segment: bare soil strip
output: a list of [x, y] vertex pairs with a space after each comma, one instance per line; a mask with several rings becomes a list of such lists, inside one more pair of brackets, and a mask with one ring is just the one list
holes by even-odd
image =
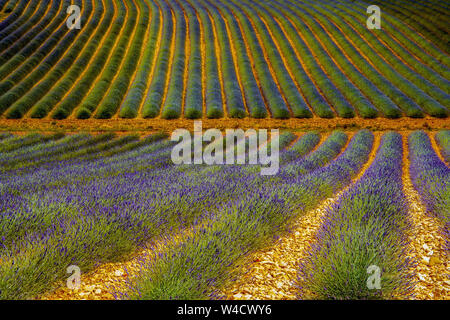
[[55, 289], [49, 291], [35, 298], [41, 300], [110, 300], [115, 299], [114, 292], [126, 292], [128, 288], [130, 279], [136, 276], [141, 270], [143, 265], [165, 250], [170, 245], [175, 245], [183, 241], [188, 235], [192, 233], [194, 228], [188, 228], [174, 235], [164, 236], [152, 241], [143, 248], [129, 256], [127, 260], [120, 262], [107, 263], [101, 264], [93, 270], [85, 274], [81, 274], [80, 288], [70, 289], [64, 282], [60, 282], [55, 285]]
[[[260, 251], [254, 253], [250, 259], [251, 263], [243, 266], [246, 270], [241, 270], [243, 274], [236, 282], [232, 283], [223, 290], [223, 294], [230, 300], [248, 299], [275, 300], [297, 299], [298, 290], [294, 283], [297, 279], [298, 262], [304, 257], [309, 250], [311, 245], [315, 240], [315, 235], [320, 226], [328, 208], [353, 184], [349, 186], [332, 197], [327, 199], [317, 207], [298, 219], [293, 225], [290, 233], [280, 238], [275, 245]], [[375, 139], [373, 147], [368, 160], [354, 180], [357, 181], [363, 174], [373, 161], [380, 141], [381, 133], [375, 133]]]
[[409, 236], [412, 258], [417, 260], [417, 265], [415, 268], [415, 276], [417, 283], [414, 289], [415, 299], [441, 299], [450, 300], [450, 274], [449, 253], [444, 250], [445, 240], [441, 231], [443, 227], [443, 223], [437, 218], [430, 215], [421, 201], [418, 192], [414, 189], [409, 172], [409, 167], [410, 161], [408, 156], [407, 135], [403, 134], [404, 157], [403, 166], [403, 178], [404, 192], [409, 204], [409, 215], [412, 225], [411, 232]]

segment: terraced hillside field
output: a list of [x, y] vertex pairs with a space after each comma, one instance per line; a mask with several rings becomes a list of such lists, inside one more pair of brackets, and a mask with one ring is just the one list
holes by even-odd
[[[251, 0], [0, 0], [0, 116], [7, 119], [28, 118], [49, 119], [172, 118], [322, 118], [429, 117], [447, 118], [450, 109], [449, 2], [436, 0], [396, 1], [378, 1], [382, 14], [382, 28], [370, 30], [366, 27], [368, 3], [363, 1], [291, 0], [258, 1]], [[67, 9], [72, 4], [80, 7], [80, 29], [69, 29], [66, 22], [70, 19]]]

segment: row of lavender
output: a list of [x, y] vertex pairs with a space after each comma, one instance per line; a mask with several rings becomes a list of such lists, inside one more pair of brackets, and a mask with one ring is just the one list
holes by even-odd
[[[408, 206], [403, 192], [402, 177], [402, 137], [399, 133], [389, 132], [384, 135], [374, 161], [361, 178], [338, 199], [328, 210], [320, 228], [316, 235], [317, 239], [305, 259], [300, 262], [298, 285], [303, 298], [312, 292], [314, 297], [325, 299], [349, 299], [392, 298], [399, 295], [406, 296], [410, 293], [412, 277], [410, 273], [411, 263], [407, 257], [407, 240], [406, 233], [410, 226], [408, 222]], [[377, 268], [381, 277], [378, 287], [367, 286], [367, 271], [370, 266]]]
[[[440, 159], [434, 151], [429, 138], [427, 134], [422, 131], [412, 133], [409, 137], [410, 155], [411, 160], [410, 171], [413, 184], [418, 191], [428, 211], [440, 219], [444, 225], [444, 231], [447, 240], [446, 247], [450, 250], [450, 242], [449, 238], [450, 226], [450, 168], [444, 163]], [[449, 131], [441, 131], [437, 136], [442, 148], [442, 153], [445, 156], [450, 153], [449, 136]], [[446, 134], [447, 143], [444, 143]]]

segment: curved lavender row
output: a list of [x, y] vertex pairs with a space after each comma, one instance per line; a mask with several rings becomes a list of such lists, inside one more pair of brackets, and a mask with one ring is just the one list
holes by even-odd
[[[308, 132], [304, 134], [291, 146], [288, 145], [295, 140], [296, 136], [291, 132], [286, 132], [279, 135], [279, 158], [280, 172], [277, 173], [277, 176], [282, 177], [282, 173], [287, 164], [291, 163], [295, 160], [301, 159], [306, 155], [310, 153], [320, 141], [320, 135], [316, 132]], [[260, 165], [241, 167], [242, 172], [247, 173], [259, 174], [260, 169]], [[272, 139], [268, 143], [268, 153], [271, 153], [271, 149]], [[217, 169], [222, 170], [218, 166]], [[248, 143], [246, 147], [248, 149]]]
[[67, 136], [56, 140], [44, 141], [41, 143], [33, 145], [23, 148], [12, 151], [14, 152], [4, 153], [0, 154], [0, 166], [3, 166], [9, 163], [21, 161], [31, 156], [45, 152], [51, 152], [56, 149], [61, 145], [66, 144], [75, 143], [81, 140], [82, 141], [87, 140], [90, 136], [87, 134], [82, 134], [84, 133]]
[[[49, 190], [53, 187], [58, 188], [58, 184], [64, 184], [86, 182], [87, 180], [98, 179], [117, 173], [126, 171], [133, 172], [145, 169], [149, 170], [154, 168], [155, 157], [161, 158], [159, 162], [164, 161], [166, 164], [170, 158], [170, 148], [174, 144], [167, 140], [161, 141], [113, 156], [109, 158], [101, 157], [106, 153], [113, 152], [107, 147], [112, 147], [117, 140], [99, 144], [100, 145], [89, 146], [85, 149], [77, 150], [73, 153], [63, 154], [55, 161], [45, 162], [33, 170], [26, 168], [22, 168], [0, 173], [0, 180], [8, 182], [0, 185], [0, 192], [8, 188], [23, 192], [33, 193], [43, 189]], [[124, 146], [120, 145], [114, 150], [116, 151]]]
[[[313, 150], [316, 145], [320, 142], [320, 137], [318, 133], [314, 132], [308, 132], [304, 134], [291, 146], [289, 146], [296, 138], [295, 134], [289, 131], [281, 133], [279, 137], [279, 163], [282, 171], [286, 164], [302, 158]], [[259, 174], [260, 169], [260, 165], [251, 165], [249, 166], [239, 166], [243, 173], [248, 174]], [[203, 169], [213, 173], [217, 170], [222, 170], [221, 166], [213, 166], [215, 167]], [[246, 139], [246, 158], [250, 152], [249, 147], [249, 141]], [[267, 146], [269, 155], [271, 153], [272, 140], [269, 140]], [[260, 145], [263, 142], [259, 141]]]
[[447, 164], [450, 164], [450, 130], [442, 130], [437, 133], [436, 132], [435, 138], [437, 143], [440, 147], [442, 155]]
[[[403, 193], [402, 176], [402, 137], [399, 133], [389, 132], [383, 136], [374, 161], [361, 178], [348, 190], [328, 210], [320, 228], [316, 235], [317, 240], [300, 264], [298, 281], [301, 292], [309, 292], [315, 297], [321, 299], [368, 299], [391, 298], [395, 295], [410, 296], [412, 287], [410, 270], [411, 262], [407, 257], [407, 240], [405, 233], [409, 227], [406, 198]], [[367, 269], [372, 265], [379, 267], [381, 272], [381, 289], [369, 289], [367, 283], [368, 274]]]
[[179, 245], [169, 246], [168, 250], [151, 260], [132, 287], [127, 297], [146, 299], [200, 299], [216, 297], [216, 290], [230, 277], [230, 273], [247, 253], [263, 246], [285, 229], [292, 219], [315, 207], [320, 201], [347, 185], [368, 159], [373, 143], [373, 134], [364, 129], [355, 135], [344, 152], [328, 165], [299, 180], [285, 181], [274, 188], [274, 184], [264, 183], [264, 180], [276, 180], [272, 177], [266, 177], [257, 181], [255, 177], [245, 177], [247, 183], [262, 184], [253, 192], [247, 192], [247, 187], [242, 187], [242, 197], [225, 203], [212, 221], [205, 224]]
[[2, 262], [0, 269], [0, 287], [2, 298], [25, 298], [42, 291], [52, 282], [65, 277], [65, 266], [75, 264], [85, 271], [91, 269], [94, 264], [109, 261], [131, 251], [148, 240], [162, 234], [168, 234], [185, 226], [191, 225], [215, 212], [214, 208], [225, 202], [227, 197], [236, 198], [243, 190], [250, 190], [250, 185], [240, 179], [227, 180], [228, 172], [224, 171], [211, 177], [204, 177], [200, 185], [198, 178], [181, 172], [170, 161], [171, 141], [163, 141], [112, 158], [89, 161], [53, 163], [51, 167], [46, 167], [21, 177], [9, 176], [8, 185], [0, 186], [0, 235], [0, 258]]
[[5, 139], [11, 138], [13, 136], [9, 133], [0, 133], [0, 141], [4, 140]]
[[315, 132], [307, 132], [300, 137], [296, 142], [281, 155], [281, 162], [284, 163], [295, 160], [300, 157], [303, 157], [311, 151], [320, 141], [320, 135]]
[[413, 185], [420, 195], [426, 207], [428, 212], [434, 215], [443, 221], [444, 227], [443, 231], [446, 236], [446, 247], [450, 250], [450, 242], [449, 238], [450, 234], [450, 170], [439, 158], [433, 149], [428, 135], [422, 131], [415, 131], [409, 135], [408, 139], [410, 163], [410, 173]]
[[326, 165], [340, 153], [348, 140], [348, 135], [341, 131], [334, 131], [315, 151], [304, 157], [299, 157], [290, 163], [282, 169], [281, 176], [284, 178], [292, 178], [312, 172], [317, 168]]

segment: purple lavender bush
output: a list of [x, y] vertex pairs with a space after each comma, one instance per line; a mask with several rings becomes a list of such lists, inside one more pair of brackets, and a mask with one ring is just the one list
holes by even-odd
[[[399, 133], [389, 132], [384, 135], [374, 161], [362, 177], [341, 196], [338, 201], [329, 208], [316, 235], [316, 240], [305, 258], [300, 263], [298, 278], [299, 298], [340, 299], [371, 299], [392, 298], [398, 295], [405, 297], [409, 296], [412, 287], [410, 269], [412, 262], [407, 257], [407, 239], [404, 232], [410, 227], [407, 216], [407, 205], [402, 186], [402, 139]], [[368, 285], [368, 267], [377, 268], [380, 272], [380, 288], [375, 288]]]

